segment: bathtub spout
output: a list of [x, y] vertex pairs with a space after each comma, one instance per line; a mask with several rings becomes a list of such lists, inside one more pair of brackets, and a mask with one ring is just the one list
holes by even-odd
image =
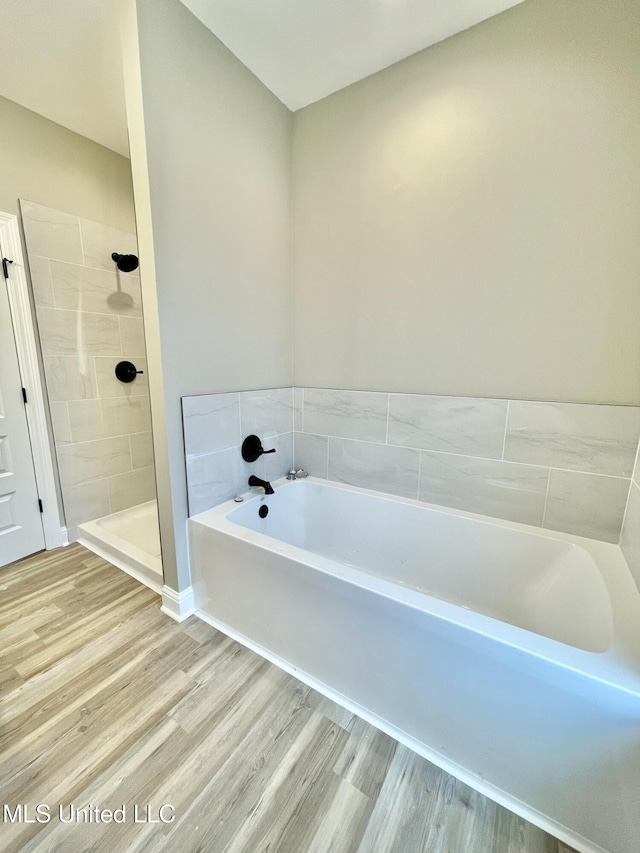
[[248, 480], [248, 485], [251, 487], [260, 487], [264, 488], [265, 494], [268, 495], [274, 494], [274, 489], [268, 481], [260, 479], [254, 475], [251, 475]]

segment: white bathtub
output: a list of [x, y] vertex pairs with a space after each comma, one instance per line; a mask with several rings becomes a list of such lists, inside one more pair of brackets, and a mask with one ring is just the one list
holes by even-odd
[[[557, 760], [566, 769], [565, 747], [580, 758], [585, 745], [574, 732], [590, 730], [589, 743], [622, 718], [640, 727], [640, 597], [618, 546], [456, 511], [311, 478], [277, 484], [274, 496], [248, 495], [242, 504], [228, 502], [189, 519], [192, 576], [197, 612], [203, 619], [267, 657], [475, 787], [581, 850], [614, 850], [597, 838], [603, 827], [582, 797], [566, 807], [532, 771], [518, 773], [514, 763], [538, 764], [543, 778], [553, 772], [548, 763]], [[541, 747], [525, 742], [534, 728], [539, 738], [545, 725], [557, 751], [537, 759]], [[501, 752], [507, 743], [514, 759], [508, 762]], [[270, 509], [264, 519], [257, 512], [264, 504]]]
[[[296, 569], [299, 580], [310, 575], [309, 568], [320, 574], [311, 586], [327, 595], [335, 579], [461, 627], [582, 674], [640, 694], [640, 598], [618, 546], [431, 506], [311, 478], [279, 485], [274, 496], [247, 495], [244, 503], [229, 502], [196, 516], [190, 521], [197, 607], [206, 613], [215, 606], [215, 617], [235, 621], [237, 606], [233, 591], [246, 601], [253, 596], [262, 609], [266, 601], [254, 592], [261, 586], [272, 600], [276, 578], [265, 575], [268, 569], [304, 563], [305, 569]], [[262, 519], [257, 510], [266, 503], [270, 513]]]

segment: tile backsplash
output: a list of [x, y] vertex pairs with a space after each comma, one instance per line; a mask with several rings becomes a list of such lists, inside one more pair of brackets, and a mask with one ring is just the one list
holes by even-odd
[[469, 398], [398, 394], [390, 394], [387, 443], [391, 444], [490, 459], [501, 459], [502, 455], [508, 407], [507, 401]]
[[[640, 434], [640, 407], [516, 401], [340, 390], [291, 388], [183, 398], [190, 508], [192, 515], [246, 490], [247, 469], [238, 452], [243, 436], [251, 432], [281, 440], [288, 455], [291, 436], [295, 445], [291, 456], [263, 457], [259, 464], [272, 466], [266, 480], [281, 476], [294, 464], [315, 476], [463, 510], [613, 542], [619, 541]], [[640, 491], [636, 497], [640, 525]], [[637, 545], [640, 578], [640, 534]]]
[[[138, 275], [117, 273], [111, 254], [115, 251], [124, 254], [137, 252], [135, 235], [27, 201], [20, 203], [54, 435], [65, 517], [70, 539], [76, 539], [79, 524], [155, 498], [155, 483], [151, 442], [151, 425], [140, 282]], [[114, 374], [115, 365], [122, 359], [133, 361], [143, 373], [132, 384], [119, 383]]]
[[[284, 476], [293, 466], [293, 423], [294, 397], [292, 387], [263, 390], [226, 393], [182, 397], [182, 406], [187, 475], [189, 514], [194, 515], [248, 490], [247, 481], [251, 473], [268, 481]], [[245, 437], [251, 434], [259, 435], [265, 450], [275, 448], [276, 453], [263, 455], [255, 463], [246, 463], [241, 456], [241, 446]]]

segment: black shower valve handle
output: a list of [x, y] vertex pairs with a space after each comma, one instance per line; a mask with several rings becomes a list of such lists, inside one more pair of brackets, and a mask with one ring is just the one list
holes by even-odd
[[137, 370], [134, 364], [128, 361], [121, 361], [116, 365], [115, 372], [116, 377], [120, 382], [127, 383], [134, 381], [137, 375], [144, 372], [141, 370]]
[[246, 437], [243, 442], [241, 450], [244, 461], [249, 462], [254, 462], [262, 455], [276, 452], [275, 448], [265, 450], [262, 446], [260, 438], [256, 435], [253, 434]]

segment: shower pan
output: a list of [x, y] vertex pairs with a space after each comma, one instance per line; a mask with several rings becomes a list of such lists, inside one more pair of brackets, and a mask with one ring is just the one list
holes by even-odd
[[79, 543], [113, 564], [156, 592], [160, 593], [163, 582], [157, 503], [153, 500], [95, 520], [86, 522], [79, 526]]

